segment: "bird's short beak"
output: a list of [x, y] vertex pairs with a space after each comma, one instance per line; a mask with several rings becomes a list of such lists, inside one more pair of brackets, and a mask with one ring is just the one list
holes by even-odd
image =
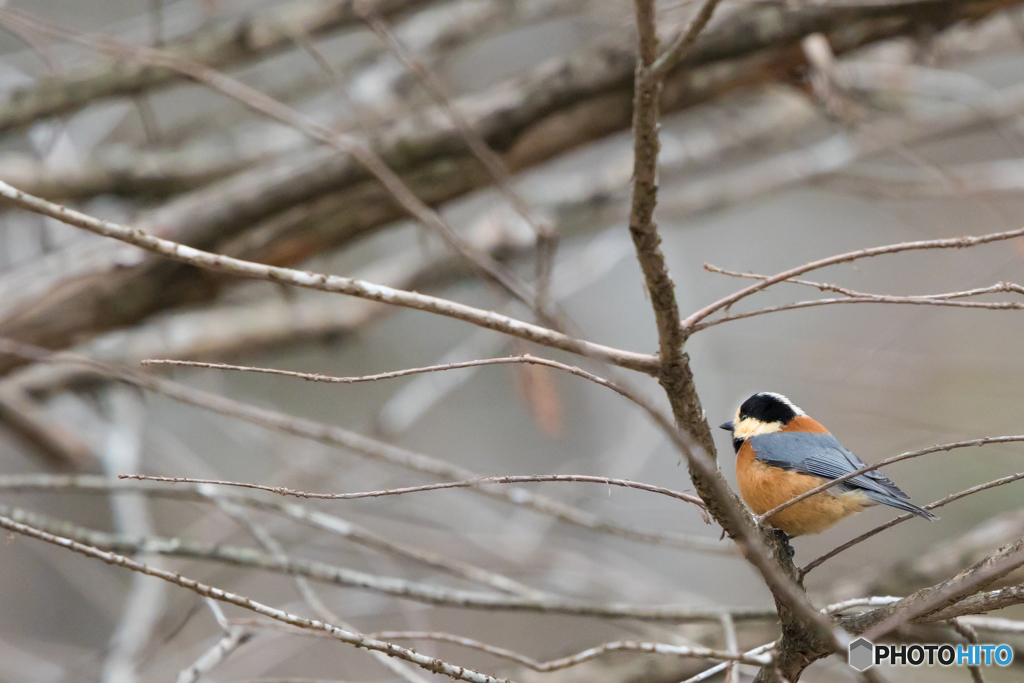
[[733, 431], [734, 427], [734, 425], [733, 421], [728, 421], [719, 426], [719, 428], [725, 430], [729, 431]]

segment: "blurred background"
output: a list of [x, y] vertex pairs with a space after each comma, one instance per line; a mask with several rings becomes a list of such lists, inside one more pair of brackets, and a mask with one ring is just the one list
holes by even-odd
[[[626, 227], [631, 166], [632, 3], [619, 0], [455, 0], [367, 2], [372, 27], [345, 2], [188, 0], [11, 0], [0, 13], [0, 179], [28, 192], [211, 251], [422, 291], [532, 321], [531, 310], [477, 275], [349, 158], [198, 84], [55, 31], [53, 25], [136, 45], [156, 45], [219, 69], [331, 128], [365, 139], [423, 200], [436, 207], [464, 239], [532, 282], [537, 271], [537, 234], [471, 152], [434, 91], [394, 51], [399, 42], [510, 169], [508, 184], [560, 236], [548, 293], [587, 340], [646, 353], [656, 351], [656, 328]], [[755, 573], [692, 507], [654, 494], [592, 484], [522, 484], [587, 514], [588, 524], [573, 524], [499, 498], [464, 489], [352, 501], [294, 501], [253, 492], [244, 499], [274, 503], [273, 509], [200, 493], [193, 499], [118, 494], [25, 485], [27, 475], [144, 473], [245, 481], [321, 492], [373, 490], [482, 475], [581, 474], [627, 478], [685, 491], [691, 488], [678, 454], [636, 406], [579, 378], [532, 366], [487, 366], [348, 386], [206, 369], [145, 369], [196, 388], [372, 437], [379, 445], [352, 449], [290, 435], [131, 388], [69, 363], [31, 363], [3, 355], [0, 385], [0, 505], [135, 539], [155, 537], [248, 547], [445, 589], [496, 590], [409, 554], [428, 553], [506, 576], [520, 594], [543, 591], [590, 602], [771, 608], [771, 596]], [[1024, 9], [1014, 2], [789, 2], [772, 4], [724, 0], [690, 60], [665, 85], [658, 223], [684, 315], [749, 283], [702, 267], [769, 274], [833, 254], [890, 243], [1014, 230], [1024, 214]], [[622, 379], [664, 406], [655, 381], [425, 313], [200, 273], [18, 209], [0, 213], [0, 336], [134, 366], [146, 358], [193, 359], [347, 376], [529, 352]], [[697, 332], [686, 345], [710, 424], [727, 421], [744, 398], [761, 389], [785, 393], [868, 463], [939, 443], [1022, 432], [1024, 315], [1018, 310], [862, 304], [813, 307], [738, 320]], [[0, 542], [0, 681], [315, 680], [348, 681], [441, 680], [431, 674], [392, 669], [360, 649], [251, 622], [254, 615], [226, 605], [224, 614], [241, 643], [213, 669], [193, 677], [186, 669], [225, 634], [211, 610], [193, 593], [21, 537]], [[723, 645], [720, 626], [443, 607], [372, 591], [316, 583], [321, 605], [358, 631], [446, 631], [505, 647], [544, 661], [618, 638]], [[938, 524], [912, 520], [850, 549], [808, 574], [807, 587], [817, 601], [911, 592], [917, 574], [948, 557], [947, 543], [982, 535], [989, 551], [1024, 528], [1018, 482], [943, 507]], [[966, 290], [1024, 278], [1024, 239], [966, 249], [910, 252], [831, 267], [808, 278], [875, 294], [922, 295]], [[710, 664], [624, 653], [549, 675], [451, 644], [412, 639], [412, 649], [519, 681], [682, 681]], [[941, 453], [894, 465], [887, 473], [921, 505], [1023, 469], [1019, 444]], [[287, 576], [224, 563], [146, 553], [145, 562], [311, 617], [309, 592]], [[894, 516], [878, 507], [794, 545], [801, 565]], [[732, 313], [835, 295], [783, 284], [742, 303]], [[304, 522], [278, 508], [291, 502], [357, 526], [364, 540]], [[658, 2], [662, 39], [686, 26], [697, 4]], [[388, 462], [386, 443], [443, 461], [449, 473]], [[887, 670], [892, 680], [966, 680], [965, 670]], [[741, 647], [773, 639], [771, 620], [737, 622]], [[833, 657], [809, 668], [805, 681], [855, 680]], [[720, 467], [734, 485], [734, 458], [727, 435], [716, 430]], [[1021, 680], [1016, 666], [986, 673], [989, 681]], [[978, 297], [976, 301], [1022, 300], [1013, 292]]]

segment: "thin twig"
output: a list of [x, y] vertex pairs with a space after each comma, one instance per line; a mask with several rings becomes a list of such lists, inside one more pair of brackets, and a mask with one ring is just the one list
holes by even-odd
[[682, 657], [691, 657], [712, 659], [758, 665], [765, 665], [771, 662], [771, 655], [728, 652], [700, 647], [689, 647], [658, 643], [635, 641], [616, 641], [602, 644], [573, 655], [545, 662], [541, 662], [507, 649], [486, 644], [476, 640], [442, 632], [406, 631], [385, 631], [367, 635], [384, 640], [424, 639], [451, 643], [489, 653], [495, 656], [511, 660], [537, 672], [551, 672], [571, 667], [596, 658], [606, 653], [619, 651], [648, 653]]
[[720, 0], [705, 0], [698, 12], [684, 32], [680, 33], [656, 60], [645, 69], [643, 76], [649, 79], [662, 79], [676, 66], [682, 61], [710, 20]]
[[[1024, 294], [1024, 286], [1009, 282], [1000, 282], [992, 286], [955, 292], [927, 295], [911, 295], [899, 298], [914, 299], [952, 299], [978, 296], [983, 294], [1013, 292]], [[823, 283], [794, 278], [788, 278], [782, 282], [807, 286], [824, 291], [831, 291], [851, 297], [871, 297], [880, 295], [861, 292], [829, 283]], [[710, 264], [704, 264], [703, 268], [707, 271], [745, 279], [768, 280], [771, 276], [727, 270]]]
[[[687, 448], [687, 444], [679, 444], [678, 431], [658, 411], [632, 392], [610, 381], [576, 367], [526, 354], [517, 356], [446, 364], [353, 378], [332, 377], [280, 370], [187, 361], [161, 361], [157, 360], [143, 361], [143, 364], [164, 364], [259, 372], [298, 377], [311, 381], [350, 383], [376, 380], [393, 377], [459, 368], [512, 363], [527, 363], [555, 368], [586, 379], [614, 391], [637, 404], [649, 414], [670, 439], [676, 441], [680, 448]], [[376, 492], [364, 494], [306, 494], [301, 497], [327, 497], [340, 499], [366, 497], [437, 489], [480, 485], [481, 479], [471, 483], [458, 482], [400, 489], [390, 492]], [[666, 493], [697, 505], [701, 508], [705, 523], [710, 523], [701, 498], [635, 482], [623, 482], [616, 485]], [[521, 481], [591, 481], [583, 476], [572, 479], [552, 478], [544, 479], [535, 478]], [[513, 477], [500, 477], [501, 481], [492, 481], [483, 483], [512, 483], [519, 480]], [[604, 483], [614, 483], [611, 479], [595, 478]], [[280, 487], [270, 487], [276, 492], [281, 493]], [[287, 495], [302, 495], [291, 490]], [[560, 478], [571, 475], [553, 475]]]
[[1018, 302], [966, 302], [941, 299], [879, 295], [869, 295], [860, 297], [821, 299], [797, 302], [726, 316], [709, 321], [699, 322], [688, 328], [691, 332], [696, 332], [719, 324], [753, 317], [771, 313], [828, 305], [858, 304], [863, 303], [924, 305], [994, 310], [1024, 310], [1024, 303]]
[[828, 481], [793, 498], [757, 517], [759, 523], [769, 519], [781, 511], [812, 496], [867, 472], [873, 471], [890, 464], [917, 457], [938, 452], [944, 452], [956, 449], [998, 443], [1024, 442], [1024, 435], [1012, 435], [1014, 436], [987, 437], [933, 446], [928, 448], [891, 457], [873, 465], [866, 465], [852, 472]]
[[906, 242], [852, 251], [810, 262], [777, 274], [747, 287], [702, 308], [689, 316], [682, 322], [684, 329], [689, 330], [710, 315], [770, 286], [790, 279], [808, 272], [829, 266], [882, 255], [917, 250], [957, 248], [971, 247], [1024, 236], [1024, 228], [1014, 230], [977, 236], [967, 236], [952, 238]]
[[515, 484], [533, 482], [565, 482], [592, 483], [636, 489], [664, 495], [698, 506], [702, 511], [705, 507], [703, 502], [699, 497], [665, 488], [624, 479], [582, 475], [519, 475], [484, 477], [467, 480], [381, 490], [349, 493], [319, 493], [300, 491], [281, 486], [272, 486], [243, 482], [137, 474], [118, 474], [119, 479], [228, 486], [265, 491], [281, 495], [312, 499], [345, 500], [371, 498], [453, 488], [468, 488], [480, 486], [502, 484]]

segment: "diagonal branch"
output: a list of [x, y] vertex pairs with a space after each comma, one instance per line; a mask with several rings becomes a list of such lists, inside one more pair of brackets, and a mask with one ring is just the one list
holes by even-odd
[[118, 554], [104, 551], [17, 522], [5, 516], [0, 516], [0, 528], [61, 547], [111, 565], [124, 567], [183, 587], [201, 596], [232, 604], [258, 613], [289, 625], [324, 633], [340, 641], [362, 648], [379, 651], [415, 664], [429, 671], [472, 683], [512, 683], [506, 679], [500, 679], [452, 664], [433, 657], [428, 657], [406, 648], [341, 629], [321, 621], [307, 619], [263, 604], [244, 596], [233, 593], [199, 582], [176, 573], [156, 568]]
[[888, 607], [880, 608], [862, 618], [869, 626], [863, 633], [864, 638], [874, 641], [904, 624], [951, 606], [982, 589], [1018, 568], [1024, 565], [1024, 537], [1003, 547], [994, 555], [976, 564], [944, 582], [921, 590]]
[[[527, 305], [534, 306], [536, 302], [531, 288], [506, 266], [464, 241], [439, 213], [420, 199], [377, 153], [352, 135], [339, 134], [279, 101], [203, 64], [162, 51], [140, 46], [123, 45], [112, 40], [88, 35], [50, 25], [19, 11], [0, 9], [0, 17], [4, 22], [27, 26], [118, 57], [126, 56], [148, 66], [169, 69], [202, 83], [211, 89], [239, 102], [255, 112], [294, 129], [314, 140], [353, 157], [386, 188], [393, 198], [411, 215], [437, 234], [441, 239], [470, 263], [481, 274], [491, 279]], [[544, 318], [543, 311], [537, 311], [540, 317]]]
[[619, 366], [644, 372], [653, 372], [657, 362], [649, 355], [623, 351], [575, 339], [547, 328], [436, 297], [391, 288], [345, 277], [314, 273], [254, 263], [197, 249], [151, 235], [140, 230], [100, 219], [22, 192], [0, 181], [0, 195], [23, 209], [47, 216], [105, 237], [110, 237], [171, 259], [225, 274], [318, 290], [345, 294], [374, 301], [440, 314], [547, 346], [609, 361]]
[[[773, 537], [774, 546], [770, 550], [768, 533], [754, 525], [750, 516], [718, 471], [713, 460], [714, 444], [683, 347], [688, 331], [682, 326], [673, 284], [660, 246], [661, 240], [653, 219], [657, 198], [656, 176], [659, 147], [658, 126], [661, 78], [645, 76], [657, 57], [658, 42], [656, 33], [654, 0], [635, 0], [639, 56], [636, 68], [633, 120], [634, 148], [633, 191], [629, 227], [657, 322], [660, 366], [658, 378], [669, 399], [678, 427], [692, 437], [698, 447], [685, 450], [690, 475], [696, 490], [705, 503], [709, 512], [741, 549], [745, 557], [760, 573], [773, 595], [786, 632], [799, 632], [803, 641], [814, 641], [819, 650], [843, 652], [850, 638], [814, 609], [795, 579], [795, 567], [783, 549], [780, 539]], [[801, 654], [782, 648], [780, 666], [787, 677], [795, 678], [808, 662]]]

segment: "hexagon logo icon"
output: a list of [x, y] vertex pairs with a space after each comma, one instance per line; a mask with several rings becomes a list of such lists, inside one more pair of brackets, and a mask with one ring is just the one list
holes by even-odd
[[874, 665], [873, 659], [874, 645], [869, 641], [864, 638], [859, 638], [849, 644], [849, 665], [859, 671], [863, 671]]

